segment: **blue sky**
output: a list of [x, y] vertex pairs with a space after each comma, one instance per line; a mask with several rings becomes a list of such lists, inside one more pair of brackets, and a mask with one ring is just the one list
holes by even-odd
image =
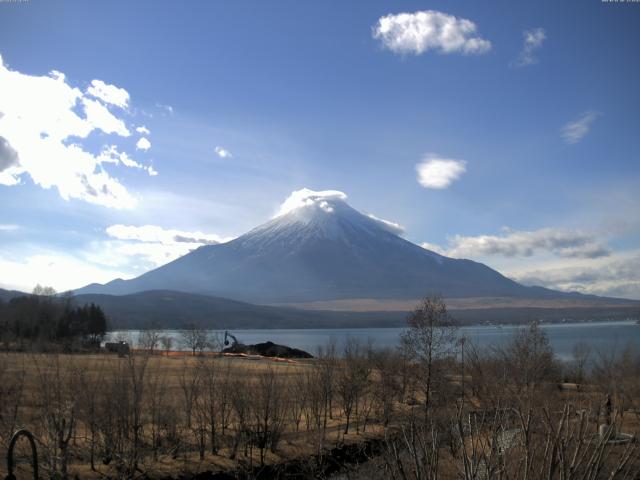
[[[446, 254], [479, 260], [522, 282], [585, 292], [640, 298], [640, 188], [639, 147], [640, 4], [589, 1], [493, 2], [308, 2], [304, 1], [168, 2], [0, 2], [0, 53], [3, 63], [0, 83], [0, 286], [30, 290], [37, 281], [65, 289], [140, 274], [202, 243], [230, 239], [271, 218], [291, 192], [302, 188], [345, 191], [353, 207], [403, 225], [405, 238]], [[149, 149], [135, 147], [142, 137], [150, 143]]]

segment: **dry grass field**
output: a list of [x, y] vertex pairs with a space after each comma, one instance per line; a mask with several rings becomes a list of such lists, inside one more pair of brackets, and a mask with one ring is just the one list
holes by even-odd
[[[326, 449], [342, 443], [358, 442], [382, 432], [373, 372], [367, 370], [365, 382], [352, 393], [343, 393], [349, 399], [346, 408], [335, 390], [339, 388], [337, 360], [283, 361], [220, 356], [155, 353], [151, 355], [138, 352], [122, 359], [113, 354], [63, 355], [15, 353], [0, 353], [0, 372], [2, 384], [2, 440], [6, 447], [11, 432], [18, 428], [28, 428], [38, 440], [41, 470], [47, 476], [55, 471], [84, 478], [119, 477], [134, 473], [162, 477], [192, 472], [246, 469], [322, 453]], [[27, 461], [27, 442], [20, 441], [17, 450], [19, 456], [18, 477], [29, 477], [31, 470]], [[345, 377], [342, 390], [352, 389]], [[7, 475], [4, 463], [0, 475]]]
[[[464, 366], [456, 356], [422, 356], [417, 349], [409, 356], [410, 343], [401, 351], [377, 351], [353, 339], [339, 353], [329, 345], [314, 359], [297, 361], [208, 354], [198, 355], [138, 351], [121, 358], [114, 354], [0, 353], [0, 440], [5, 448], [17, 428], [27, 428], [36, 436], [41, 478], [188, 478], [201, 472], [226, 472], [233, 478], [286, 478], [294, 472], [300, 478], [327, 478], [327, 474], [342, 469], [347, 478], [436, 479], [622, 479], [640, 478], [640, 450], [635, 440], [640, 432], [640, 355], [632, 349], [600, 357], [587, 370], [578, 351], [572, 364], [562, 365], [555, 361], [544, 333], [534, 326], [515, 334], [511, 342], [500, 349], [481, 351], [468, 346]], [[26, 441], [20, 441], [17, 450], [17, 478], [31, 478]], [[430, 340], [430, 353], [435, 350], [434, 336], [421, 336]], [[369, 459], [365, 465], [353, 471], [354, 464]], [[3, 463], [0, 475], [7, 474]]]

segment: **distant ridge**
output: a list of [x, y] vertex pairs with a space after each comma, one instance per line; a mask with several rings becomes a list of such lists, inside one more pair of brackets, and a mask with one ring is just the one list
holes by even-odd
[[[394, 304], [398, 310], [377, 311], [367, 310], [356, 311], [309, 309], [256, 305], [223, 298], [175, 291], [155, 290], [126, 295], [82, 294], [75, 297], [77, 305], [92, 303], [100, 305], [109, 319], [109, 329], [182, 328], [191, 324], [214, 329], [341, 328], [401, 327], [405, 325], [408, 312], [416, 305], [409, 301], [402, 305]], [[539, 307], [513, 306], [503, 306], [499, 308], [489, 308], [481, 303], [459, 303], [455, 301], [449, 301], [453, 317], [462, 324], [501, 323], [526, 323], [536, 320], [552, 322], [575, 321], [640, 319], [640, 302], [627, 301], [619, 304], [612, 303], [599, 305], [592, 302], [577, 302], [560, 308], [548, 306]], [[0, 299], [8, 302], [12, 297], [30, 295], [26, 293], [0, 289]]]
[[[345, 311], [309, 310], [248, 304], [223, 298], [172, 291], [148, 291], [122, 296], [93, 294], [79, 295], [76, 299], [78, 303], [95, 303], [101, 306], [109, 318], [111, 329], [144, 328], [181, 328], [192, 323], [207, 328], [224, 329], [321, 328], [346, 328], [401, 327], [405, 325], [407, 314], [415, 305], [401, 311]], [[536, 320], [555, 322], [565, 321], [620, 320], [640, 318], [640, 303], [631, 304], [596, 306], [577, 306], [562, 308], [470, 308], [460, 309], [455, 307], [450, 310], [455, 319], [462, 324], [499, 323], [526, 323]]]
[[258, 305], [217, 297], [173, 291], [155, 290], [120, 296], [97, 294], [81, 294], [75, 298], [79, 304], [94, 303], [101, 306], [110, 320], [110, 329], [149, 328], [172, 328], [179, 329], [191, 324], [209, 328], [226, 329], [261, 328], [316, 328], [369, 327], [374, 326], [383, 327], [402, 326], [407, 312], [366, 312], [307, 311], [299, 309]]
[[13, 298], [30, 294], [23, 292], [14, 290], [10, 290], [0, 289], [0, 300], [7, 302]]

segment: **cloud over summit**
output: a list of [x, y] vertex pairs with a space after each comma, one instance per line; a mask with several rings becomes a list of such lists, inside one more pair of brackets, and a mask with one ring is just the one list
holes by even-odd
[[347, 199], [347, 195], [343, 192], [335, 190], [314, 191], [307, 188], [303, 188], [292, 192], [289, 196], [280, 206], [276, 216], [284, 215], [298, 208], [308, 206], [317, 205], [324, 210], [328, 212], [332, 211], [329, 201], [334, 200], [338, 200], [343, 201]]

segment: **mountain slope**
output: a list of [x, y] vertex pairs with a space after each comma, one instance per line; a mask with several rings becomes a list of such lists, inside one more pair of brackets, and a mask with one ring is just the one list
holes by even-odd
[[451, 259], [424, 249], [396, 235], [386, 222], [362, 214], [352, 208], [339, 196], [309, 195], [299, 207], [290, 210], [228, 243], [204, 246], [170, 263], [130, 280], [115, 280], [105, 285], [91, 284], [76, 293], [100, 293], [120, 295], [151, 290], [172, 290], [225, 297], [257, 303], [284, 303], [357, 298], [412, 299], [428, 294], [439, 293], [446, 297], [515, 297], [544, 298], [570, 295], [539, 288], [524, 287], [482, 264], [468, 260]]

